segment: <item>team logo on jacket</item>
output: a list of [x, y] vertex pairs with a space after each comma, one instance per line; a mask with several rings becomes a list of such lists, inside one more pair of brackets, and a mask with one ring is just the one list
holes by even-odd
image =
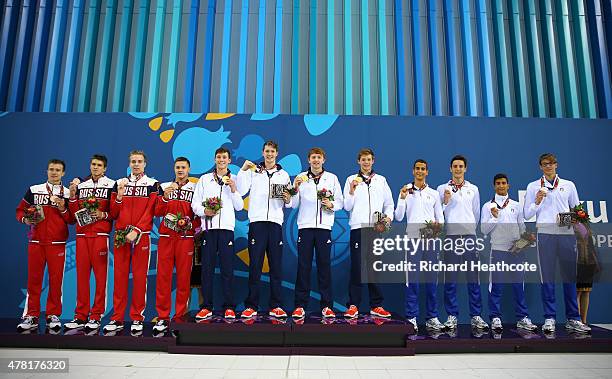
[[233, 242], [231, 241], [229, 241], [228, 246], [233, 246]]
[[257, 240], [253, 239], [251, 241], [251, 245], [255, 245], [256, 241]]

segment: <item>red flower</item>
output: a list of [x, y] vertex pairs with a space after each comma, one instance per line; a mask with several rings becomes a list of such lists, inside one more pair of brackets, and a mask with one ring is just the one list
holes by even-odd
[[577, 216], [580, 218], [585, 218], [586, 216], [586, 212], [582, 210], [580, 210], [577, 212]]
[[93, 197], [89, 197], [87, 200], [88, 203], [91, 204], [92, 204], [96, 203], [97, 199], [96, 198], [92, 196]]
[[29, 213], [33, 213], [37, 211], [36, 207], [32, 206], [29, 207], [25, 210]]
[[179, 219], [177, 222], [178, 226], [182, 227], [185, 226], [186, 222], [186, 220], [184, 219]]

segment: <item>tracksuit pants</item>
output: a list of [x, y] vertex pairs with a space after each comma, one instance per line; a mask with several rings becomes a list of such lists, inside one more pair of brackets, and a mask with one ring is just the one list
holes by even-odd
[[[350, 267], [349, 290], [349, 300], [346, 306], [354, 305], [359, 307], [362, 299], [362, 290], [363, 286], [362, 279], [362, 259], [366, 262], [368, 258], [372, 257], [371, 250], [374, 233], [373, 228], [360, 228], [350, 230]], [[384, 298], [380, 289], [376, 283], [367, 283], [369, 295], [369, 303], [371, 309], [382, 305]], [[367, 256], [362, 258], [362, 251], [363, 247], [367, 249]], [[370, 269], [370, 265], [365, 269]]]
[[[90, 319], [99, 321], [102, 317], [106, 309], [106, 291], [108, 271], [109, 239], [109, 235], [101, 235], [93, 237], [77, 236], [76, 241], [76, 260], [77, 282], [77, 301], [75, 313], [75, 318], [84, 321]], [[95, 281], [95, 292], [93, 306], [90, 306], [90, 278], [92, 269], [93, 270]]]
[[320, 303], [320, 308], [332, 307], [331, 272], [331, 230], [316, 228], [304, 228], [298, 230], [298, 262], [297, 275], [295, 287], [295, 307], [300, 307], [307, 308], [310, 295], [311, 283], [311, 274], [313, 258], [313, 251], [316, 255], [316, 260], [318, 283], [319, 290], [321, 298]]
[[407, 319], [415, 318], [419, 318], [419, 302], [418, 298], [420, 283], [424, 283], [425, 287], [426, 301], [426, 319], [430, 319], [438, 316], [436, 295], [438, 284], [437, 272], [433, 271], [420, 271], [420, 262], [425, 261], [435, 263], [439, 262], [437, 252], [431, 249], [429, 250], [418, 248], [413, 256], [407, 251], [407, 261], [415, 264], [415, 271], [407, 271], [406, 275], [405, 302], [405, 313]]
[[[505, 284], [511, 285], [514, 296], [515, 313], [517, 320], [521, 319], [528, 316], [528, 312], [524, 286], [525, 272], [504, 272], [494, 271], [490, 273], [489, 288], [489, 298], [488, 302], [489, 306], [490, 319], [496, 318], [502, 318], [501, 303], [502, 295], [502, 291]], [[524, 259], [521, 254], [517, 254], [506, 251], [496, 250], [491, 250], [490, 264], [496, 264], [499, 262], [504, 262], [508, 264], [518, 264], [523, 263]]]
[[[470, 317], [479, 316], [481, 313], [482, 302], [479, 275], [477, 271], [468, 270], [466, 274], [467, 278], [467, 286], [469, 301], [469, 309]], [[445, 308], [448, 315], [458, 316], [459, 312], [457, 301], [457, 286], [458, 272], [454, 271], [447, 271], [444, 276], [445, 280], [444, 289]], [[468, 266], [473, 262], [478, 262], [478, 253], [475, 248], [471, 249], [465, 249], [465, 247], [454, 251], [445, 251], [444, 258], [444, 262], [448, 264], [460, 264], [468, 261]], [[457, 244], [457, 239], [476, 239], [476, 235], [449, 235], [447, 238], [453, 239], [453, 246], [465, 246]]]
[[130, 319], [136, 321], [144, 321], [144, 312], [146, 305], [147, 280], [150, 257], [150, 237], [149, 233], [143, 233], [138, 244], [133, 245], [128, 242], [119, 247], [114, 249], [114, 280], [113, 303], [114, 312], [110, 320], [124, 322], [125, 314], [125, 309], [127, 305], [130, 268], [131, 262], [132, 280], [132, 298], [130, 306]]
[[249, 224], [248, 242], [249, 266], [249, 275], [248, 284], [249, 292], [245, 304], [246, 308], [258, 309], [260, 292], [260, 282], [265, 254], [268, 258], [270, 285], [270, 295], [269, 308], [273, 309], [278, 307], [282, 307], [281, 290], [282, 274], [282, 253], [283, 249], [282, 234], [282, 226], [274, 222], [260, 221]]
[[233, 271], [234, 249], [233, 243], [234, 239], [234, 232], [230, 230], [220, 229], [210, 229], [203, 234], [201, 254], [202, 264], [202, 282], [201, 291], [203, 299], [203, 307], [212, 310], [213, 308], [213, 286], [214, 272], [218, 254], [221, 277], [222, 291], [224, 299], [223, 309], [234, 309], [235, 305], [233, 298]]
[[555, 288], [555, 274], [557, 261], [559, 261], [562, 274], [566, 319], [580, 320], [578, 309], [576, 289], [577, 261], [577, 257], [576, 238], [573, 234], [569, 235], [561, 235], [545, 234], [539, 233], [537, 237], [538, 260], [540, 268], [541, 280], [541, 292], [545, 318], [551, 318], [556, 319]]
[[157, 260], [156, 297], [156, 311], [160, 320], [170, 320], [172, 289], [172, 276], [175, 266], [176, 268], [175, 317], [180, 317], [188, 312], [188, 306], [191, 288], [190, 284], [194, 247], [194, 238], [191, 236], [171, 236], [161, 235], [158, 241]]
[[49, 283], [46, 307], [46, 316], [55, 315], [59, 317], [62, 313], [62, 291], [65, 257], [65, 242], [53, 244], [41, 244], [37, 242], [29, 242], [28, 249], [28, 267], [27, 296], [26, 303], [23, 315], [27, 316], [40, 317], [40, 299], [44, 275], [45, 266], [48, 266], [49, 279]]

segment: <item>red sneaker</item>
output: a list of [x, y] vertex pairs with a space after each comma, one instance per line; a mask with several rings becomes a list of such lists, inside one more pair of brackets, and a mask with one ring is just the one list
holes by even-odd
[[322, 316], [325, 318], [335, 318], [336, 316], [336, 315], [331, 308], [327, 307], [325, 307], [322, 311]]
[[246, 308], [246, 309], [242, 311], [241, 316], [243, 318], [250, 318], [256, 316], [257, 316], [257, 311], [251, 308]]
[[354, 305], [350, 305], [346, 312], [344, 313], [344, 317], [349, 318], [357, 318], [359, 314], [358, 308]]
[[212, 317], [212, 311], [209, 310], [205, 308], [203, 308], [198, 312], [196, 316], [196, 320], [204, 320], [209, 318]]
[[300, 307], [297, 307], [292, 313], [292, 317], [298, 319], [304, 318], [305, 317], [305, 313], [304, 308]]
[[389, 318], [391, 317], [391, 313], [384, 309], [384, 308], [380, 306], [378, 307], [372, 308], [370, 312], [371, 315], [385, 318]]
[[226, 309], [224, 314], [224, 318], [227, 319], [235, 319], [236, 317], [234, 310], [230, 309]]
[[269, 311], [269, 316], [277, 318], [286, 318], [287, 316], [287, 314], [282, 308], [278, 307]]

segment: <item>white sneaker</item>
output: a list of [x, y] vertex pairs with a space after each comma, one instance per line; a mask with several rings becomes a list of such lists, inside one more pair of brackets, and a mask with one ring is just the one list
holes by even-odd
[[501, 319], [498, 317], [496, 317], [492, 319], [491, 324], [491, 328], [495, 331], [499, 331], [503, 330], [503, 325]]
[[85, 324], [86, 324], [84, 320], [81, 320], [76, 318], [71, 321], [65, 324], [64, 325], [64, 329], [67, 330], [78, 330], [84, 328]]
[[581, 333], [587, 333], [591, 331], [591, 328], [587, 325], [583, 323], [579, 320], [567, 320], [565, 327], [567, 330], [574, 331]]
[[38, 326], [38, 318], [33, 316], [25, 316], [22, 321], [17, 327], [17, 331], [20, 333], [28, 331], [34, 330], [39, 327]]
[[133, 333], [141, 333], [143, 330], [144, 326], [143, 322], [138, 320], [134, 320], [130, 328], [130, 332]]
[[471, 319], [471, 326], [474, 328], [481, 330], [485, 330], [489, 329], [489, 325], [480, 317], [482, 316], [473, 316]]
[[411, 318], [407, 320], [413, 327], [415, 332], [415, 334], [418, 330], [417, 319], [415, 318]]
[[153, 331], [155, 332], [162, 333], [167, 331], [169, 327], [169, 321], [167, 320], [159, 320], [153, 327]]
[[445, 327], [449, 329], [455, 329], [457, 326], [457, 317], [453, 315], [449, 315], [446, 322], [444, 324]]
[[60, 320], [58, 316], [54, 315], [50, 315], [52, 316], [47, 317], [47, 328], [51, 331], [57, 332], [57, 331], [61, 330], [62, 325]]
[[435, 317], [428, 319], [426, 322], [426, 329], [431, 330], [439, 331], [445, 328], [444, 324], [441, 323], [437, 317]]
[[104, 325], [103, 332], [106, 333], [110, 333], [119, 331], [123, 330], [124, 326], [122, 322], [111, 320], [105, 327]]
[[546, 318], [544, 323], [542, 327], [542, 331], [545, 333], [550, 333], [555, 331], [556, 327], [556, 323], [555, 319], [550, 318]]
[[526, 316], [517, 322], [517, 328], [522, 329], [529, 331], [534, 331], [538, 329], [538, 327], [534, 324], [532, 322], [529, 317]]
[[98, 333], [97, 332], [99, 329], [101, 324], [99, 320], [91, 319], [89, 319], [89, 320], [85, 326], [85, 333], [89, 334], [94, 332]]

